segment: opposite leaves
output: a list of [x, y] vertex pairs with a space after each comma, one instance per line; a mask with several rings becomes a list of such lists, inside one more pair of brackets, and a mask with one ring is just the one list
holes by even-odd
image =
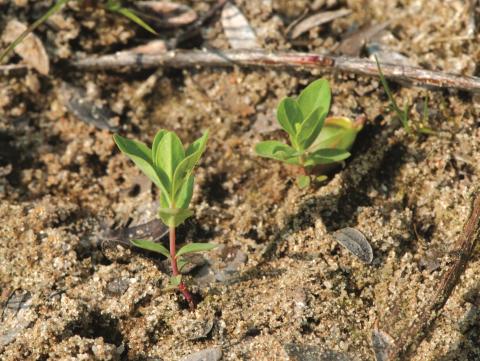
[[151, 149], [141, 142], [114, 135], [114, 139], [120, 150], [130, 158], [140, 169], [160, 190], [160, 203], [159, 216], [168, 227], [176, 227], [193, 214], [188, 208], [193, 193], [194, 177], [192, 173], [195, 166], [198, 162], [205, 149], [208, 138], [208, 132], [185, 149], [181, 141], [176, 134], [162, 129], [156, 134]]
[[[297, 98], [284, 98], [280, 103], [277, 110], [277, 119], [282, 128], [289, 135], [290, 145], [285, 144], [275, 140], [260, 142], [255, 147], [255, 152], [260, 156], [277, 160], [307, 168], [312, 168], [318, 165], [338, 162], [350, 157], [349, 151], [362, 125], [356, 125], [346, 118], [327, 118], [330, 107], [331, 93], [328, 82], [324, 79], [319, 79], [308, 85]], [[310, 183], [306, 175], [297, 181], [301, 187], [307, 187]]]

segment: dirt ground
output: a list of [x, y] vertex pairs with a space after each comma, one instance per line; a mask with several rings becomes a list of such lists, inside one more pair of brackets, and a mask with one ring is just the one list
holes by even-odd
[[[211, 350], [211, 359], [242, 360], [374, 360], [371, 335], [376, 326], [395, 339], [409, 331], [420, 310], [431, 302], [456, 241], [469, 214], [472, 194], [480, 181], [480, 97], [452, 90], [430, 90], [392, 85], [397, 100], [411, 105], [411, 119], [420, 119], [426, 95], [430, 112], [427, 125], [437, 131], [436, 135], [408, 136], [388, 109], [388, 100], [378, 79], [347, 74], [257, 68], [107, 71], [71, 71], [65, 64], [79, 54], [108, 54], [153, 40], [153, 36], [120, 16], [99, 10], [81, 10], [76, 3], [64, 9], [56, 20], [64, 26], [43, 25], [35, 32], [45, 45], [51, 61], [51, 74], [0, 75], [0, 300], [4, 308], [0, 320], [0, 359], [7, 360], [179, 360], [199, 350]], [[293, 50], [332, 53], [346, 35], [364, 25], [391, 21], [379, 40], [387, 52], [403, 54], [411, 63], [431, 69], [478, 76], [479, 37], [472, 23], [471, 8], [462, 1], [378, 1], [332, 0], [298, 1], [235, 1], [250, 23], [262, 47], [273, 50]], [[123, 135], [149, 143], [159, 128], [173, 130], [188, 144], [208, 128], [211, 134], [205, 154], [198, 167], [192, 208], [195, 214], [180, 230], [181, 241], [214, 242], [221, 247], [192, 261], [186, 279], [199, 304], [194, 312], [189, 311], [179, 294], [164, 291], [170, 274], [162, 258], [108, 241], [111, 230], [140, 225], [155, 219], [157, 190], [114, 145], [112, 131], [87, 124], [66, 108], [62, 98], [66, 83], [82, 89], [115, 115], [110, 124]], [[257, 141], [276, 138], [282, 133], [274, 126], [276, 105], [283, 96], [296, 95], [305, 85], [321, 76], [329, 80], [333, 95], [332, 114], [354, 118], [364, 113], [367, 121], [346, 164], [324, 183], [301, 191], [284, 165], [255, 156], [252, 150]], [[477, 247], [469, 265], [434, 326], [412, 356], [412, 361], [480, 360], [480, 253]], [[0, 0], [0, 32], [11, 18], [30, 24], [54, 1]], [[366, 236], [375, 253], [372, 264], [363, 264], [335, 241], [331, 234], [342, 227], [355, 227]], [[292, 41], [285, 35], [288, 25], [304, 13], [349, 8], [352, 14], [314, 28]], [[229, 48], [218, 14], [202, 27], [202, 43], [192, 39], [185, 47]], [[202, 15], [214, 1], [183, 2]], [[180, 30], [172, 28], [159, 36], [167, 39]], [[20, 62], [18, 55], [11, 55], [10, 62]]]

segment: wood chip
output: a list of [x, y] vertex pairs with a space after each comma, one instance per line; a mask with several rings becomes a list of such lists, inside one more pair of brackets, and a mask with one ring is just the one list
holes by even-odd
[[[28, 66], [34, 68], [41, 74], [48, 75], [49, 71], [49, 58], [41, 40], [37, 36], [32, 33], [29, 33], [22, 42], [15, 47], [14, 52], [22, 58]], [[28, 26], [16, 20], [11, 20], [7, 25], [2, 36], [3, 41], [7, 43], [11, 43], [17, 39], [27, 28]]]
[[251, 49], [260, 48], [254, 31], [250, 26], [248, 21], [238, 8], [231, 3], [227, 3], [222, 10], [221, 20], [224, 31], [230, 45], [234, 49]]
[[336, 241], [346, 248], [350, 253], [357, 257], [363, 262], [368, 264], [372, 262], [373, 258], [373, 252], [371, 247], [365, 237], [361, 232], [354, 228], [348, 227], [336, 231], [333, 235]]
[[147, 21], [153, 21], [159, 26], [165, 28], [173, 28], [187, 25], [192, 23], [197, 20], [198, 17], [195, 11], [187, 5], [179, 4], [174, 2], [164, 1], [139, 1], [134, 3], [140, 11], [140, 15]]
[[337, 9], [339, 10], [321, 12], [308, 17], [305, 19], [297, 23], [292, 29], [290, 34], [290, 38], [294, 39], [298, 37], [302, 34], [311, 29], [318, 26], [332, 21], [338, 18], [346, 16], [351, 14], [353, 12], [349, 9]]

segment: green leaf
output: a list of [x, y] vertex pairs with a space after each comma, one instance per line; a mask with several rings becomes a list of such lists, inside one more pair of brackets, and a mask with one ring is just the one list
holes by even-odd
[[112, 0], [109, 0], [106, 7], [109, 11], [116, 12], [124, 16], [137, 24], [146, 30], [155, 35], [159, 34], [151, 27], [146, 23], [137, 15], [135, 13], [133, 10], [121, 6], [121, 2]]
[[303, 150], [308, 149], [314, 142], [317, 138], [321, 131], [324, 124], [325, 119], [328, 113], [328, 109], [320, 107], [315, 109], [301, 125], [300, 129], [297, 135], [297, 143], [300, 149]]
[[153, 141], [152, 146], [152, 152], [151, 150], [152, 155], [152, 159], [155, 159], [157, 152], [159, 143], [165, 134], [169, 132], [168, 131], [164, 129], [160, 129], [156, 134]]
[[293, 158], [298, 157], [299, 153], [293, 148], [285, 144], [278, 141], [264, 141], [256, 144], [255, 149], [256, 154], [260, 156], [277, 160], [288, 162], [292, 160]]
[[127, 139], [116, 134], [113, 136], [115, 142], [120, 150], [132, 160], [148, 178], [164, 192], [167, 192], [167, 188], [168, 184], [165, 184], [165, 178], [163, 177], [156, 171], [152, 161], [150, 149], [143, 143], [138, 141]]
[[171, 208], [172, 206], [173, 199], [171, 200], [169, 200], [168, 195], [164, 192], [160, 192], [159, 200], [160, 206], [160, 208]]
[[300, 94], [297, 100], [299, 106], [305, 120], [313, 111], [320, 107], [328, 113], [330, 108], [331, 98], [331, 92], [329, 84], [327, 80], [323, 79], [319, 79], [309, 84]]
[[131, 243], [137, 247], [147, 250], [159, 253], [163, 255], [168, 258], [170, 258], [170, 253], [166, 247], [161, 244], [146, 240], [132, 240]]
[[193, 194], [194, 180], [194, 176], [190, 175], [185, 182], [183, 182], [182, 186], [179, 190], [177, 194], [175, 196], [175, 206], [179, 208], [188, 208], [189, 205]]
[[162, 137], [157, 146], [154, 161], [157, 168], [164, 171], [169, 181], [167, 189], [169, 190], [168, 194], [172, 200], [174, 195], [172, 184], [173, 186], [173, 176], [177, 167], [185, 157], [185, 152], [182, 143], [176, 134], [172, 132], [166, 132]]
[[176, 169], [173, 180], [173, 194], [177, 194], [182, 187], [184, 183], [187, 179], [195, 166], [198, 162], [205, 149], [208, 138], [208, 131], [203, 134], [203, 136], [198, 139], [190, 145], [187, 149], [185, 153], [185, 157], [180, 163]]
[[194, 165], [197, 163], [200, 158], [206, 147], [206, 144], [209, 136], [209, 132], [207, 130], [201, 137], [196, 140], [187, 148], [186, 153], [187, 158], [188, 156], [196, 154], [197, 156], [196, 160], [194, 161]]
[[298, 176], [296, 179], [297, 184], [300, 189], [303, 189], [309, 186], [310, 184], [310, 177], [306, 175], [300, 175], [302, 176]]
[[218, 247], [218, 245], [210, 243], [189, 243], [179, 249], [176, 255], [177, 257], [185, 254], [199, 252], [208, 251]]
[[185, 266], [189, 263], [185, 258], [177, 256], [177, 266], [179, 271], [181, 272]]
[[278, 121], [284, 130], [294, 139], [296, 133], [297, 125], [302, 123], [303, 119], [302, 113], [297, 103], [294, 99], [288, 97], [283, 99], [282, 100], [277, 109], [277, 117]]
[[355, 140], [357, 135], [362, 128], [362, 126], [355, 125], [349, 118], [343, 117], [330, 117], [325, 120], [325, 123], [319, 135], [313, 144], [308, 148], [312, 152], [322, 148], [335, 148], [339, 149], [350, 150]]
[[347, 158], [351, 155], [348, 151], [340, 149], [331, 149], [325, 148], [327, 149], [319, 149], [313, 153], [309, 154], [305, 162], [305, 166], [312, 166], [322, 164], [327, 164], [341, 161]]
[[318, 182], [322, 182], [328, 179], [329, 178], [325, 175], [322, 175], [318, 176], [314, 179]]
[[159, 216], [163, 223], [169, 227], [176, 227], [182, 223], [188, 218], [193, 215], [192, 211], [188, 209], [174, 208], [159, 208]]
[[172, 276], [169, 278], [169, 282], [166, 288], [165, 289], [167, 290], [176, 289], [180, 284], [182, 280], [182, 276], [180, 273], [179, 275], [173, 276]]

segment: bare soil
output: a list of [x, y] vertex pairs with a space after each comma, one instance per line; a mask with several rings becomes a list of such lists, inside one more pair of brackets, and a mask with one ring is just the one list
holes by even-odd
[[[179, 360], [195, 351], [219, 346], [225, 360], [374, 360], [370, 335], [376, 326], [395, 339], [408, 331], [422, 308], [431, 302], [456, 241], [469, 214], [472, 195], [480, 180], [480, 128], [478, 96], [449, 90], [433, 91], [391, 84], [398, 102], [411, 104], [411, 119], [420, 119], [426, 94], [430, 111], [427, 125], [438, 132], [433, 136], [408, 136], [388, 110], [388, 100], [378, 80], [349, 74], [243, 68], [90, 72], [69, 71], [64, 62], [79, 53], [106, 54], [146, 42], [152, 36], [119, 16], [101, 11], [80, 10], [76, 4], [59, 13], [66, 26], [60, 30], [45, 24], [36, 33], [45, 43], [53, 68], [49, 76], [40, 76], [33, 70], [23, 76], [0, 76], [0, 298], [4, 308], [0, 321], [1, 360]], [[478, 76], [479, 38], [471, 29], [470, 8], [461, 1], [249, 1], [235, 1], [250, 23], [264, 48], [322, 52], [333, 52], [345, 35], [362, 25], [393, 21], [381, 39], [384, 45], [426, 68]], [[111, 124], [122, 134], [149, 143], [159, 128], [174, 130], [188, 144], [208, 128], [211, 135], [206, 152], [198, 167], [192, 208], [196, 215], [180, 230], [182, 241], [214, 242], [222, 246], [201, 258], [185, 277], [199, 304], [191, 313], [179, 294], [164, 291], [170, 274], [161, 257], [112, 243], [104, 236], [112, 229], [142, 224], [155, 218], [157, 191], [113, 144], [112, 132], [86, 123], [67, 111], [61, 99], [63, 81], [79, 87], [116, 115]], [[252, 149], [258, 141], [282, 136], [274, 127], [276, 106], [281, 97], [297, 94], [307, 83], [321, 76], [329, 80], [334, 98], [331, 114], [353, 118], [363, 114], [367, 120], [348, 161], [324, 183], [301, 191], [296, 185], [290, 171], [281, 164], [254, 156]], [[480, 254], [477, 248], [463, 277], [432, 329], [411, 360], [480, 360]], [[353, 14], [313, 29], [292, 43], [284, 36], [286, 28], [303, 10], [350, 8]], [[359, 229], [371, 243], [375, 259], [368, 266], [351, 255], [330, 236], [334, 231], [347, 226]], [[32, 23], [53, 1], [0, 1], [0, 32], [9, 18]], [[203, 46], [229, 48], [217, 15], [202, 30]], [[206, 12], [213, 2], [189, 2], [199, 14]]]

